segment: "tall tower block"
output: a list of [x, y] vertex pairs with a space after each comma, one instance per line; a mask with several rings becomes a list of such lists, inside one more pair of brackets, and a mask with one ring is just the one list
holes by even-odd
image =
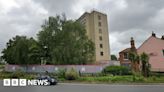
[[106, 14], [98, 12], [99, 11], [93, 11], [90, 13], [86, 12], [77, 20], [85, 26], [86, 32], [87, 35], [89, 39], [95, 43], [95, 61], [96, 59], [95, 63], [103, 64], [104, 63], [108, 63], [110, 60], [110, 53], [109, 36], [108, 27], [107, 16]]

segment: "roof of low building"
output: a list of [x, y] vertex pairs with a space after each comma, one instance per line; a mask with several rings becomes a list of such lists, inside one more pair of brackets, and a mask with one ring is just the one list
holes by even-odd
[[127, 48], [119, 52], [121, 53], [126, 52], [130, 52], [131, 50], [131, 48]]

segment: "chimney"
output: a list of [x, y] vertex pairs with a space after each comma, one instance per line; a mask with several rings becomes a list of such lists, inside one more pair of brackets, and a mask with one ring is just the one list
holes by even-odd
[[152, 33], [152, 36], [155, 37], [156, 37], [156, 35], [153, 31]]
[[130, 40], [131, 46], [131, 48], [135, 48], [135, 43], [133, 37], [131, 37], [131, 42]]
[[164, 40], [164, 35], [160, 38], [163, 40]]

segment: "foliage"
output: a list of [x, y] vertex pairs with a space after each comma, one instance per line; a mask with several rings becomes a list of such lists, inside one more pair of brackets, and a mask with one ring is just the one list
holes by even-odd
[[117, 60], [117, 59], [116, 55], [111, 55], [111, 60]]
[[45, 45], [47, 48], [46, 52], [47, 54], [47, 61], [52, 64], [85, 64], [92, 63], [93, 59], [94, 51], [94, 46], [93, 42], [88, 39], [86, 35], [86, 31], [84, 27], [79, 23], [76, 21], [66, 20], [66, 18], [65, 17], [57, 16], [55, 17], [49, 17], [49, 19], [45, 21], [45, 22], [42, 26], [42, 30], [39, 32], [38, 37], [39, 42], [42, 47], [42, 49]]
[[130, 52], [129, 55], [129, 59], [131, 62], [131, 67], [133, 72], [139, 72], [139, 68], [140, 56], [135, 52]]
[[148, 61], [149, 61], [149, 57], [146, 53], [142, 53], [141, 55], [142, 69], [142, 73], [144, 77], [149, 77], [150, 73], [150, 65]]
[[128, 68], [123, 66], [106, 66], [108, 67], [104, 68], [103, 73], [107, 74], [120, 75], [126, 75], [130, 73]]
[[67, 69], [59, 69], [57, 73], [58, 78], [65, 78], [66, 70]]
[[17, 36], [9, 40], [8, 44], [7, 42], [7, 47], [2, 51], [3, 55], [2, 57], [7, 63], [12, 64], [36, 64], [40, 63], [40, 52], [38, 44], [33, 38], [30, 38], [30, 39], [25, 36]]
[[78, 79], [79, 75], [77, 71], [76, 70], [72, 68], [73, 69], [69, 70], [65, 73], [65, 78], [68, 80], [74, 80]]
[[20, 70], [17, 70], [11, 74], [11, 78], [19, 78], [26, 77], [24, 75], [26, 74], [24, 72]]
[[76, 21], [66, 20], [66, 17], [57, 16], [55, 17], [49, 17], [42, 26], [41, 31], [37, 34], [38, 39], [37, 41], [32, 38], [28, 38], [25, 36], [18, 36], [14, 37], [7, 42], [7, 46], [6, 47], [2, 52], [3, 54], [2, 59], [4, 59], [7, 63], [12, 64], [26, 64], [24, 65], [31, 64], [40, 64], [42, 60], [43, 62], [41, 63], [52, 64], [85, 64], [92, 63], [95, 50], [93, 42], [87, 38], [86, 33], [85, 27], [81, 24]]
[[145, 81], [144, 77], [139, 76], [135, 76], [135, 81], [133, 81], [133, 76], [131, 75], [127, 75], [129, 76], [108, 76], [94, 77], [81, 77], [77, 80], [82, 82], [97, 83], [127, 83], [138, 82], [136, 83], [140, 82], [143, 83], [141, 82], [146, 82], [146, 79]]

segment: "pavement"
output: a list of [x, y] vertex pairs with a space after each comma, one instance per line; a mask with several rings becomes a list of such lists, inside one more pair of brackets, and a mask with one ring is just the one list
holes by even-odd
[[0, 87], [0, 92], [164, 92], [164, 85], [137, 85], [131, 84], [133, 85], [127, 84], [129, 85], [124, 84], [126, 85], [120, 84], [86, 84], [70, 83], [59, 83], [58, 85], [54, 86], [34, 86], [18, 87], [4, 87], [2, 84], [2, 80], [0, 83], [1, 84]]

